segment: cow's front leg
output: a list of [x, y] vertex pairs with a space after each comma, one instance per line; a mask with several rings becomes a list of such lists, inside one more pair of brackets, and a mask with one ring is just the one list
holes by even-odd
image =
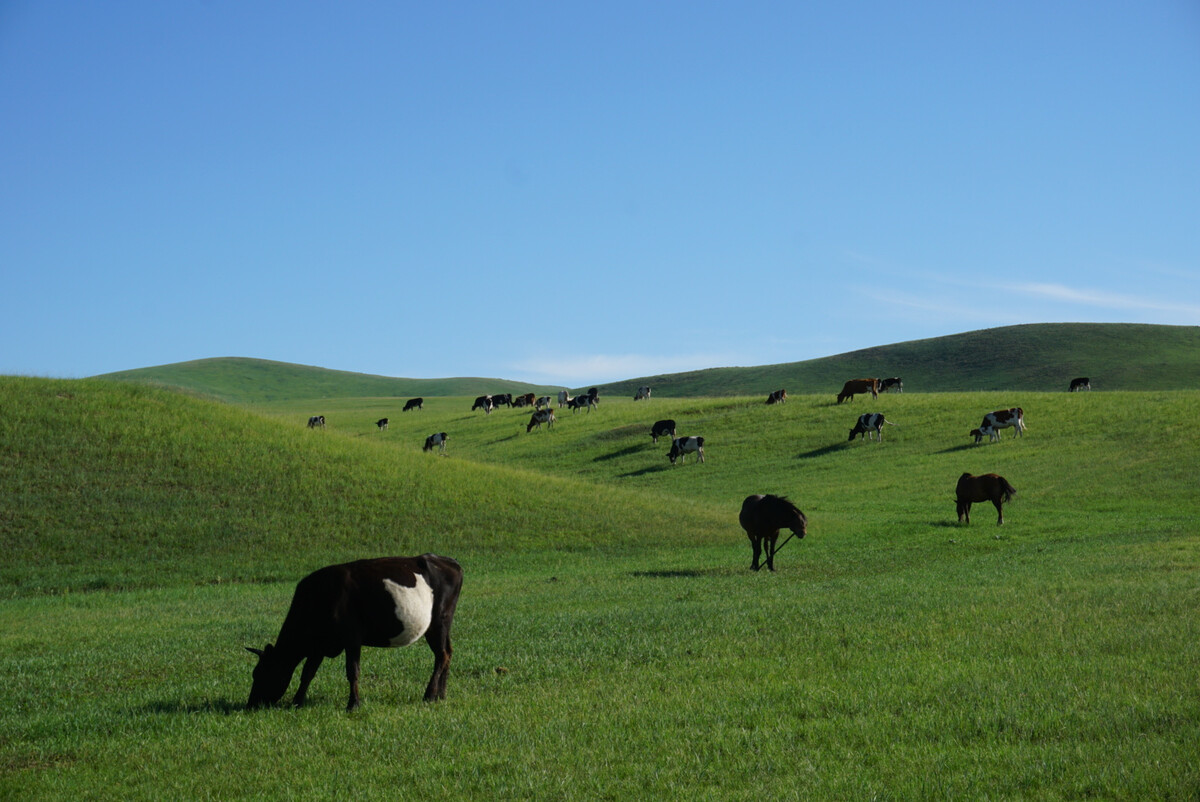
[[293, 705], [298, 707], [304, 704], [309, 686], [323, 660], [323, 656], [318, 654], [309, 656], [306, 660], [302, 669], [301, 676], [298, 688], [293, 700]]
[[355, 643], [354, 645], [348, 645], [345, 651], [346, 657], [346, 676], [349, 683], [349, 697], [346, 711], [352, 711], [360, 705], [359, 684], [361, 647]]

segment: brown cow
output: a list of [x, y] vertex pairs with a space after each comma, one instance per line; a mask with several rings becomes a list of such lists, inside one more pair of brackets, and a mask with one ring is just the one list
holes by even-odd
[[841, 403], [846, 400], [852, 400], [854, 395], [869, 392], [871, 393], [874, 400], [878, 398], [880, 382], [877, 378], [869, 378], [865, 379], [856, 379], [845, 382], [842, 390], [837, 397], [837, 403]]

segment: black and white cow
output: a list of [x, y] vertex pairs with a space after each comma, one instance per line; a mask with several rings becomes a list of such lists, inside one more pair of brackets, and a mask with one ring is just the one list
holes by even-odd
[[1069, 392], [1085, 391], [1091, 391], [1090, 379], [1086, 377], [1081, 377], [1070, 380]]
[[423, 398], [419, 397], [408, 400], [402, 410], [403, 413], [414, 409], [423, 410]]
[[897, 377], [881, 379], [879, 392], [889, 392], [893, 389], [901, 393], [903, 392], [903, 386], [902, 379]]
[[426, 438], [422, 451], [429, 452], [437, 448], [440, 454], [445, 454], [446, 448], [446, 443], [448, 438], [447, 433], [443, 432], [432, 434]]
[[574, 412], [581, 408], [586, 408], [589, 413], [594, 408], [598, 405], [598, 397], [590, 392], [569, 399], [567, 403], [568, 407]]
[[298, 664], [305, 662], [293, 705], [303, 705], [311, 682], [323, 660], [345, 652], [349, 690], [348, 711], [358, 707], [361, 647], [395, 647], [411, 645], [423, 636], [435, 657], [435, 666], [424, 693], [425, 701], [443, 700], [452, 652], [450, 630], [462, 584], [463, 570], [454, 559], [431, 554], [414, 557], [388, 557], [328, 566], [313, 572], [299, 582], [275, 643], [260, 649], [247, 648], [258, 657], [247, 707], [253, 709], [277, 703], [285, 693]]
[[545, 423], [548, 429], [552, 428], [556, 420], [553, 410], [549, 409], [535, 411], [531, 416], [527, 429], [527, 433], [531, 432], [534, 428], [540, 429], [542, 424]]
[[513, 397], [511, 393], [503, 393], [499, 394], [494, 394], [491, 396], [494, 408], [503, 405], [511, 408], [513, 404]]
[[878, 442], [882, 443], [882, 425], [896, 425], [886, 420], [883, 413], [866, 413], [860, 416], [854, 428], [850, 430], [849, 441], [853, 441], [856, 437], [861, 436], [865, 439], [878, 439]]
[[558, 394], [558, 404], [559, 408], [565, 407], [569, 404], [571, 397], [567, 390], [560, 390]]
[[495, 408], [494, 397], [490, 395], [484, 395], [476, 398], [471, 410], [483, 409], [487, 415]]
[[551, 402], [551, 396], [541, 396], [536, 399], [535, 404], [535, 409], [549, 409]]
[[676, 464], [677, 458], [680, 464], [684, 464], [687, 453], [697, 453], [698, 462], [705, 463], [704, 446], [704, 437], [691, 436], [673, 439], [671, 449], [667, 455], [672, 465]]
[[773, 405], [787, 402], [787, 396], [786, 389], [781, 389], [776, 391], [772, 391], [768, 396], [766, 403], [768, 405]]
[[674, 438], [676, 433], [676, 424], [675, 420], [669, 419], [660, 420], [653, 424], [650, 433], [652, 438], [652, 442], [656, 444], [659, 436]]
[[382, 431], [387, 429], [389, 425], [389, 418], [384, 417], [378, 420], [376, 424], [379, 430]]
[[971, 430], [969, 436], [973, 437], [976, 444], [980, 443], [985, 435], [991, 440], [1000, 440], [999, 430], [1012, 427], [1015, 431], [1014, 437], [1023, 436], [1025, 429], [1023, 414], [1023, 409], [1019, 407], [1003, 410], [997, 410], [985, 415], [979, 428]]
[[325, 419], [324, 415], [315, 415], [309, 417], [307, 424], [308, 428], [325, 428]]
[[651, 395], [651, 386], [640, 386], [637, 390], [633, 399], [634, 401], [641, 400], [648, 400]]

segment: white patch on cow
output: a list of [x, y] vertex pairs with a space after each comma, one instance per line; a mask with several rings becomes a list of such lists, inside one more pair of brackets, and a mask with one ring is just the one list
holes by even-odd
[[389, 579], [383, 579], [384, 586], [395, 602], [395, 616], [403, 627], [402, 633], [391, 639], [390, 646], [407, 646], [419, 639], [428, 629], [431, 623], [433, 607], [433, 590], [423, 576], [416, 574], [416, 585], [413, 589], [405, 587]]

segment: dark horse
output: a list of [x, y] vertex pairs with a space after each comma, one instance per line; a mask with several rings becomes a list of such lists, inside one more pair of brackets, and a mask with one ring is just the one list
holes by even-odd
[[1010, 501], [1018, 491], [1002, 477], [994, 473], [990, 473], [976, 476], [969, 473], [963, 473], [957, 482], [956, 493], [958, 521], [970, 524], [969, 514], [972, 502], [990, 501], [998, 511], [998, 525], [1003, 525], [1002, 503]]
[[771, 571], [775, 570], [773, 559], [777, 550], [776, 542], [780, 529], [785, 528], [790, 529], [793, 534], [802, 538], [806, 536], [807, 518], [787, 497], [768, 495], [750, 495], [744, 500], [739, 516], [739, 522], [747, 534], [753, 548], [753, 560], [751, 568], [756, 571], [760, 569], [759, 561], [764, 541], [766, 546], [766, 565]]

